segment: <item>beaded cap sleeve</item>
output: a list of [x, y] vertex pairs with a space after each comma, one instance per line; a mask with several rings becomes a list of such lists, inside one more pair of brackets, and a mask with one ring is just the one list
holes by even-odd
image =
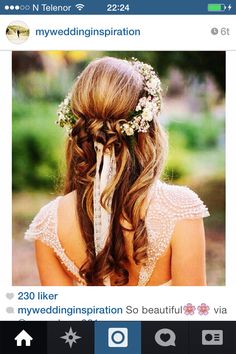
[[80, 278], [79, 271], [78, 267], [74, 263], [66, 254], [59, 240], [57, 230], [57, 214], [59, 201], [61, 197], [57, 197], [57, 198], [50, 202], [40, 209], [40, 210], [31, 223], [28, 229], [25, 234], [25, 240], [32, 241], [39, 240], [54, 250], [54, 251], [67, 270], [75, 276], [79, 285], [84, 285], [84, 281]]
[[149, 281], [155, 266], [156, 262], [165, 252], [171, 241], [171, 238], [177, 221], [183, 219], [195, 219], [209, 216], [208, 210], [196, 193], [186, 187], [171, 185], [169, 185], [158, 180], [150, 189], [149, 194], [149, 204], [145, 220], [148, 238], [148, 247], [147, 251], [148, 255], [148, 260], [146, 266], [142, 267], [139, 277], [139, 285], [144, 285]]

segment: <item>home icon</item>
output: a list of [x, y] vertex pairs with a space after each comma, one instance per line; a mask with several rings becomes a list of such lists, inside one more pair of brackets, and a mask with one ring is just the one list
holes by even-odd
[[17, 344], [17, 346], [31, 346], [31, 341], [34, 339], [24, 330], [22, 330], [14, 339], [16, 340]]

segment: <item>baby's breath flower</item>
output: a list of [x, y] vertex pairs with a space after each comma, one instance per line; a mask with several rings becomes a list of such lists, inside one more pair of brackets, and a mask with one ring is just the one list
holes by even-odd
[[[134, 111], [136, 113], [130, 115], [134, 117], [128, 122], [129, 127], [128, 127], [126, 122], [121, 126], [122, 132], [129, 136], [134, 134], [136, 132], [134, 131], [146, 133], [150, 126], [149, 122], [151, 122], [157, 116], [160, 111], [161, 101], [161, 83], [159, 79], [151, 65], [141, 62], [134, 58], [131, 59], [133, 60], [131, 63], [134, 67], [141, 75], [143, 77], [144, 89], [148, 95], [140, 98], [136, 107]], [[128, 128], [131, 126], [132, 130]]]
[[73, 113], [71, 109], [71, 93], [69, 93], [64, 100], [59, 104], [57, 112], [58, 118], [55, 123], [59, 125], [60, 127], [65, 128], [69, 136], [72, 130], [72, 129], [76, 122], [76, 118]]
[[130, 127], [126, 129], [125, 132], [127, 136], [130, 136], [134, 134], [134, 129], [133, 128], [129, 126]]

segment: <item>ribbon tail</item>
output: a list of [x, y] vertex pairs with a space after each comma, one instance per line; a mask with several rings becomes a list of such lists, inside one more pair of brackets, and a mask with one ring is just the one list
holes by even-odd
[[[108, 201], [107, 206], [109, 210], [104, 209], [100, 202], [102, 193], [106, 188], [109, 183], [116, 173], [116, 168], [115, 151], [113, 146], [112, 150], [108, 152], [103, 152], [103, 145], [97, 142], [94, 144], [97, 154], [96, 174], [95, 176], [93, 196], [94, 196], [94, 235], [95, 251], [97, 256], [105, 246], [109, 234], [111, 215], [112, 200], [114, 192], [110, 197]], [[110, 277], [106, 277], [104, 280], [104, 285], [110, 285]], [[100, 168], [102, 163], [102, 169]]]

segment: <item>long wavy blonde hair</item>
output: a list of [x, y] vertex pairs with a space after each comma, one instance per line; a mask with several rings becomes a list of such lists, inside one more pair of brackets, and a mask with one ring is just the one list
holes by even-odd
[[[133, 258], [136, 264], [144, 264], [147, 258], [147, 233], [144, 220], [141, 216], [141, 207], [146, 199], [148, 190], [151, 185], [161, 174], [166, 154], [167, 146], [165, 134], [157, 120], [152, 120], [148, 133], [137, 133], [131, 138], [121, 133], [121, 124], [127, 122], [130, 112], [134, 110], [140, 97], [146, 94], [143, 88], [143, 78], [128, 62], [110, 57], [105, 57], [90, 63], [82, 73], [73, 87], [71, 104], [73, 113], [77, 119], [67, 146], [67, 173], [65, 185], [65, 194], [77, 190], [77, 210], [80, 227], [87, 249], [87, 259], [80, 269], [80, 275], [84, 278], [88, 285], [103, 285], [104, 277], [111, 276], [116, 280], [116, 285], [126, 285], [129, 280], [128, 265], [129, 261], [126, 251], [123, 233], [125, 228], [121, 220], [125, 220], [129, 223], [134, 234], [133, 239]], [[115, 152], [117, 171], [116, 175], [104, 191], [101, 197], [101, 203], [104, 208], [108, 209], [109, 196], [113, 193], [111, 212], [111, 224], [106, 244], [103, 250], [96, 256], [95, 251], [93, 221], [93, 188], [96, 166], [96, 154], [94, 148], [94, 140], [104, 144], [104, 150], [109, 149], [114, 146]]]

